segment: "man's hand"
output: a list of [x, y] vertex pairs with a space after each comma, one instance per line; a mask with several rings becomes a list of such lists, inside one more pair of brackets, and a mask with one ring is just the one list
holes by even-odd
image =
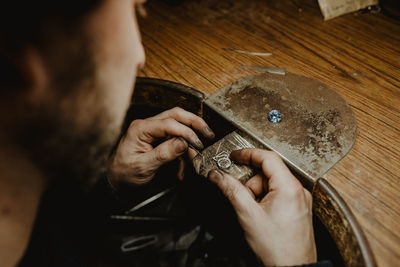
[[[154, 176], [159, 167], [164, 164], [182, 156], [188, 149], [188, 143], [199, 150], [203, 149], [203, 145], [193, 129], [198, 131], [208, 138], [214, 138], [214, 134], [202, 118], [195, 115], [180, 108], [176, 107], [150, 118], [142, 120], [136, 120], [132, 122], [127, 132], [122, 138], [115, 152], [110, 159], [108, 169], [108, 178], [111, 184], [115, 186], [120, 183], [125, 183], [139, 185], [148, 183]], [[183, 174], [184, 162], [181, 158], [178, 174], [178, 178], [183, 179]], [[165, 141], [154, 147], [154, 143], [165, 139]], [[196, 154], [193, 150], [189, 149], [191, 154]]]
[[312, 222], [312, 196], [291, 173], [278, 155], [273, 152], [257, 149], [245, 149], [237, 151], [231, 153], [232, 159], [239, 163], [252, 165], [261, 168], [262, 172], [251, 178], [244, 186], [237, 180], [231, 176], [220, 171], [211, 171], [208, 178], [217, 185], [232, 204], [237, 214], [239, 222], [243, 228], [246, 240], [255, 253], [266, 266], [287, 266], [307, 264], [316, 262], [316, 250]]

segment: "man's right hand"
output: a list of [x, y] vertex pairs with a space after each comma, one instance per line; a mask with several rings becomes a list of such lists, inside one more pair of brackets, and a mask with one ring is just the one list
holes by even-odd
[[265, 266], [289, 266], [316, 263], [316, 249], [312, 221], [312, 199], [311, 195], [292, 174], [276, 153], [259, 149], [244, 149], [231, 153], [232, 159], [239, 163], [253, 165], [261, 169], [262, 173], [255, 175], [243, 186], [239, 181], [228, 174], [215, 170], [210, 172], [208, 176], [210, 180], [218, 186], [234, 207], [248, 243]]

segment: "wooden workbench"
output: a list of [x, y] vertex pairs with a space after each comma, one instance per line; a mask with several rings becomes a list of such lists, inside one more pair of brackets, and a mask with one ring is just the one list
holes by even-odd
[[[147, 63], [140, 76], [161, 78], [186, 84], [207, 93], [212, 93], [237, 79], [258, 72], [239, 67], [243, 65], [272, 66], [284, 67], [287, 71], [318, 80], [328, 85], [337, 92], [350, 104], [357, 118], [358, 134], [354, 147], [350, 153], [325, 175], [349, 205], [366, 235], [379, 266], [399, 266], [400, 260], [400, 22], [381, 14], [350, 14], [324, 22], [316, 1], [308, 0], [301, 1], [219, 0], [187, 1], [177, 6], [170, 6], [158, 1], [148, 1], [148, 17], [140, 20], [143, 42], [147, 56]], [[231, 49], [261, 52], [271, 52], [272, 56], [257, 56], [238, 53]]]

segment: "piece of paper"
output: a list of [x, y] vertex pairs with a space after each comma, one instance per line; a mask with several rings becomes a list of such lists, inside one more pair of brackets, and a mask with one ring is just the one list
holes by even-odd
[[365, 8], [369, 6], [377, 5], [379, 1], [380, 0], [318, 0], [318, 1], [320, 8], [325, 20], [328, 20], [341, 15], [359, 10]]

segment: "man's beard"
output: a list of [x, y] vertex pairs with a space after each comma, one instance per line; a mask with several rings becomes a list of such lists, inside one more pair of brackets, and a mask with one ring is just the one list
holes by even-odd
[[110, 152], [119, 135], [123, 118], [118, 118], [112, 113], [110, 105], [107, 105], [107, 97], [103, 94], [110, 88], [103, 88], [97, 73], [93, 55], [90, 48], [90, 40], [80, 34], [81, 38], [69, 38], [70, 42], [62, 47], [64, 52], [54, 59], [50, 83], [50, 89], [46, 98], [41, 100], [41, 103], [26, 107], [24, 121], [17, 123], [20, 127], [16, 133], [18, 141], [45, 177], [49, 184], [74, 189], [79, 188], [83, 191], [88, 191], [98, 178], [101, 173], [105, 172], [107, 160]]
[[50, 184], [67, 188], [80, 188], [81, 191], [88, 191], [93, 185], [101, 174], [105, 172], [108, 156], [119, 134], [120, 130], [119, 126], [115, 124], [111, 117], [107, 115], [107, 110], [96, 112], [98, 114], [92, 114], [92, 124], [84, 129], [79, 129], [73, 119], [68, 120], [59, 115], [55, 108], [44, 109], [36, 110], [34, 115], [30, 121], [26, 123], [20, 131], [20, 136], [24, 149], [30, 156], [35, 164], [43, 173]]

